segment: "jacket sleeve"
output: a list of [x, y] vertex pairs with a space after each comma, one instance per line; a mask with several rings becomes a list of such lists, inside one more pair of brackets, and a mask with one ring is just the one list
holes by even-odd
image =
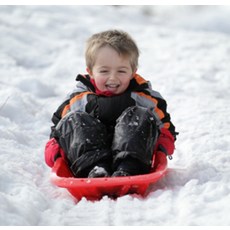
[[54, 125], [51, 127], [51, 131], [50, 138], [55, 137], [56, 137], [55, 132], [55, 128], [56, 126], [63, 117], [67, 114], [72, 111], [86, 112], [86, 107], [90, 97], [89, 95], [93, 95], [93, 93], [88, 91], [83, 91], [85, 92], [75, 92], [69, 95], [65, 101], [61, 104], [53, 115], [51, 119]]
[[175, 147], [176, 135], [179, 134], [175, 131], [175, 127], [171, 121], [171, 119], [170, 115], [167, 111], [167, 105], [166, 101], [163, 98], [159, 97], [158, 98], [154, 98], [154, 100], [156, 104], [154, 108], [155, 115], [156, 115], [159, 121], [159, 136], [155, 147], [155, 151], [160, 151], [167, 155], [168, 156], [173, 154], [174, 152]]
[[166, 154], [167, 155], [172, 155], [174, 151], [175, 147], [175, 143], [176, 137], [179, 134], [175, 131], [175, 127], [171, 120], [171, 116], [170, 115], [167, 111], [167, 104], [163, 97], [157, 92], [150, 90], [149, 92], [154, 106], [153, 107], [153, 111], [158, 121], [159, 131], [159, 136], [157, 141], [155, 151], [160, 151]]
[[151, 109], [156, 119], [157, 125], [159, 128], [159, 136], [156, 145], [155, 151], [159, 150], [160, 151], [164, 152], [165, 154], [169, 155], [173, 154], [175, 147], [174, 143], [176, 139], [176, 135], [179, 134], [175, 131], [175, 127], [173, 124], [171, 120], [170, 114], [167, 111], [167, 104], [165, 100], [161, 95], [159, 92], [153, 90], [150, 82], [145, 81], [145, 82], [140, 85], [139, 84], [139, 89], [141, 89], [133, 93], [132, 97], [136, 100], [137, 104], [137, 105], [146, 107]]
[[51, 127], [51, 131], [50, 138], [52, 138], [56, 136], [55, 133], [55, 128], [56, 126], [63, 116], [63, 112], [67, 106], [68, 107], [69, 107], [70, 99], [71, 98], [67, 99], [58, 107], [58, 108], [54, 113], [51, 120], [54, 125], [52, 126]]
[[162, 124], [160, 126], [160, 132], [156, 145], [156, 151], [160, 151], [164, 153], [168, 156], [173, 154], [174, 153], [176, 137], [178, 134], [175, 130], [175, 127], [171, 121], [171, 119], [170, 115], [167, 111], [167, 106], [166, 101], [160, 98], [157, 98], [159, 99], [155, 99], [158, 101], [156, 111], [157, 114], [158, 112], [161, 119]]

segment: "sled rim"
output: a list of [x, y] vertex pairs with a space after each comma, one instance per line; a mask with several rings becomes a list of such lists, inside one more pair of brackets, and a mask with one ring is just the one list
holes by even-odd
[[167, 159], [166, 159], [162, 162], [161, 163], [160, 167], [157, 167], [156, 170], [147, 174], [138, 175], [132, 176], [118, 177], [114, 177], [92, 178], [78, 178], [71, 176], [71, 174], [67, 177], [58, 176], [60, 168], [64, 162], [64, 158], [58, 158], [55, 162], [51, 172], [51, 180], [56, 186], [69, 189], [74, 188], [88, 187], [89, 188], [93, 186], [107, 187], [123, 185], [144, 184], [153, 183], [160, 179], [160, 178], [164, 176], [167, 170]]

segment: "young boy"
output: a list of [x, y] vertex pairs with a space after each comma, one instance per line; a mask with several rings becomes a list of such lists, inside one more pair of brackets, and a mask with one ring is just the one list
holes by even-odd
[[174, 144], [176, 137], [175, 127], [170, 120], [170, 116], [166, 110], [166, 102], [157, 91], [152, 90], [150, 83], [136, 73], [138, 64], [139, 51], [137, 46], [131, 37], [126, 32], [115, 30], [110, 30], [92, 35], [87, 42], [85, 56], [88, 75], [78, 75], [76, 79], [78, 82], [75, 89], [59, 107], [53, 115], [52, 120], [54, 124], [50, 137], [51, 139], [47, 142], [45, 150], [45, 159], [47, 164], [52, 167], [57, 157], [64, 157], [68, 163], [73, 175], [77, 177], [89, 177], [93, 178], [110, 176], [114, 177], [144, 174], [150, 172], [153, 156], [153, 154], [159, 154], [172, 155], [174, 151]]

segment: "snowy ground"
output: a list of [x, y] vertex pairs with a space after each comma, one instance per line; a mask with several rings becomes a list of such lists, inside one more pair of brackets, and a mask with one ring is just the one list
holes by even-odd
[[[1, 150], [0, 159], [1, 164], [0, 177], [0, 225], [230, 225], [230, 110], [229, 106], [230, 90], [230, 7], [179, 7], [159, 7], [127, 6], [121, 7], [99, 6], [0, 6], [0, 146]], [[168, 109], [179, 134], [173, 161], [168, 162], [170, 169], [168, 175], [156, 185], [155, 190], [145, 199], [127, 195], [114, 201], [105, 196], [101, 201], [93, 203], [84, 199], [77, 203], [66, 190], [55, 187], [50, 182], [50, 169], [45, 165], [43, 155], [44, 146], [49, 136], [52, 114], [68, 92], [74, 88], [76, 74], [86, 72], [83, 56], [85, 39], [93, 33], [110, 28], [118, 28], [126, 30], [135, 38], [141, 50], [139, 74], [150, 80], [154, 88], [159, 91], [168, 100]]]

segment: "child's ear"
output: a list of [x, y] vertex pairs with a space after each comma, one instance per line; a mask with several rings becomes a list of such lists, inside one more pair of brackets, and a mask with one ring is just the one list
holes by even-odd
[[92, 72], [88, 66], [86, 69], [86, 70], [89, 75], [92, 76]]

